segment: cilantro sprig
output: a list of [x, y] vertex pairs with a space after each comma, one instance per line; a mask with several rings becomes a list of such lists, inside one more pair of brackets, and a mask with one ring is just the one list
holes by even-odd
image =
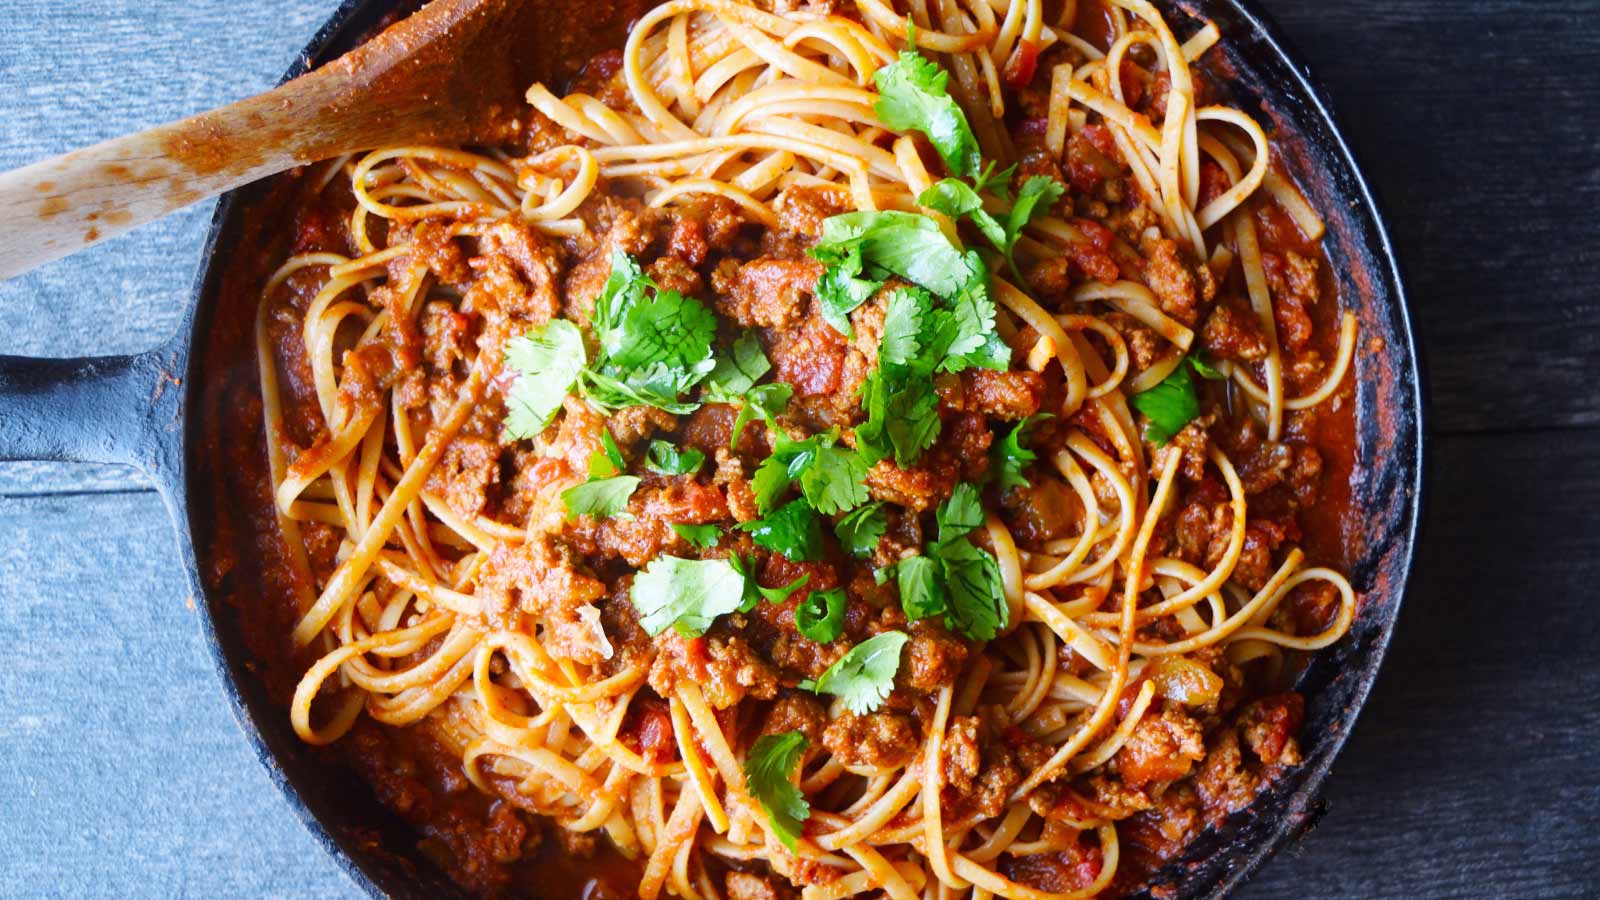
[[791, 483], [798, 483], [805, 501], [820, 514], [833, 515], [847, 511], [868, 500], [865, 477], [870, 464], [861, 454], [846, 447], [836, 446], [838, 438], [837, 430], [811, 436], [802, 440], [794, 440], [780, 430], [774, 429], [775, 451], [760, 463], [752, 481], [758, 509], [764, 516], [772, 510]]
[[887, 529], [887, 518], [884, 501], [876, 501], [857, 508], [844, 516], [834, 526], [835, 535], [847, 553], [859, 558], [870, 555]]
[[641, 482], [639, 477], [622, 474], [625, 464], [619, 448], [608, 431], [602, 431], [602, 449], [591, 455], [587, 479], [584, 483], [564, 490], [560, 495], [566, 510], [565, 519], [571, 523], [583, 514], [599, 518], [626, 516], [627, 503]]
[[810, 805], [793, 780], [793, 774], [807, 746], [807, 740], [799, 730], [781, 734], [761, 736], [752, 746], [747, 755], [743, 766], [747, 791], [758, 803], [766, 815], [774, 833], [787, 849], [793, 852], [803, 824], [810, 816]]
[[794, 613], [796, 626], [801, 635], [816, 643], [828, 643], [838, 638], [843, 630], [847, 596], [843, 588], [837, 587], [824, 591], [813, 591], [797, 606]]
[[[757, 584], [752, 563], [740, 557], [698, 560], [662, 555], [655, 558], [635, 577], [628, 596], [640, 615], [640, 625], [652, 638], [670, 628], [687, 637], [702, 636], [719, 616], [735, 612], [750, 612], [763, 600], [780, 605], [809, 580], [809, 573], [780, 588], [766, 588]], [[677, 529], [694, 527], [675, 525], [673, 530], [690, 541], [688, 535]]]
[[1187, 424], [1198, 416], [1200, 412], [1198, 394], [1190, 371], [1209, 380], [1219, 380], [1226, 377], [1197, 355], [1190, 355], [1181, 360], [1169, 375], [1152, 388], [1133, 395], [1132, 402], [1135, 408], [1146, 416], [1145, 438], [1155, 444], [1164, 445], [1180, 432]]
[[946, 627], [973, 640], [991, 640], [1008, 624], [1009, 613], [998, 563], [993, 555], [977, 547], [967, 536], [985, 522], [978, 491], [972, 484], [961, 483], [937, 510], [938, 539], [926, 546], [924, 554], [896, 562], [894, 574], [908, 621], [942, 616]]
[[616, 249], [607, 282], [594, 305], [590, 325], [599, 351], [591, 361], [577, 325], [560, 318], [506, 342], [504, 362], [518, 376], [508, 392], [506, 430], [513, 439], [532, 438], [544, 430], [567, 395], [578, 389], [594, 406], [607, 411], [631, 405], [651, 405], [676, 414], [692, 412], [699, 404], [680, 398], [712, 373], [718, 362], [711, 356], [716, 327], [715, 315], [699, 301], [658, 287], [644, 275], [636, 260]]
[[893, 689], [894, 678], [899, 668], [901, 651], [910, 636], [901, 632], [884, 632], [858, 644], [827, 669], [814, 681], [802, 681], [800, 687], [818, 693], [831, 694], [842, 698], [847, 708], [856, 715], [865, 715], [880, 707]]
[[986, 479], [1003, 489], [1014, 487], [1027, 487], [1029, 483], [1022, 475], [1023, 469], [1038, 458], [1037, 453], [1025, 445], [1035, 426], [1053, 417], [1048, 413], [1040, 413], [1025, 418], [1014, 425], [1001, 439], [990, 447], [990, 463]]
[[874, 106], [875, 114], [885, 127], [899, 131], [916, 130], [927, 136], [952, 173], [967, 177], [977, 177], [980, 173], [980, 153], [977, 141], [960, 107], [947, 91], [948, 74], [937, 64], [911, 49], [901, 51], [896, 61], [879, 69], [873, 77], [880, 96]]
[[823, 222], [822, 237], [810, 254], [830, 266], [829, 271], [863, 272], [872, 279], [873, 290], [893, 276], [913, 283], [895, 290], [886, 300], [884, 332], [879, 349], [879, 365], [862, 386], [861, 401], [868, 420], [856, 430], [858, 446], [869, 462], [892, 457], [900, 467], [911, 466], [939, 435], [938, 401], [932, 379], [936, 372], [958, 372], [974, 365], [1002, 369], [1009, 365], [1010, 351], [994, 330], [996, 307], [990, 294], [988, 270], [975, 252], [961, 250], [926, 216], [894, 211], [866, 211], [831, 217]]
[[947, 178], [932, 185], [918, 197], [918, 203], [956, 218], [966, 216], [986, 239], [1004, 258], [1013, 275], [1021, 285], [1023, 280], [1015, 260], [1015, 248], [1027, 224], [1037, 215], [1050, 209], [1065, 193], [1064, 184], [1045, 176], [1035, 175], [1027, 179], [1018, 191], [1003, 223], [985, 210], [977, 189], [959, 180]]
[[739, 527], [749, 533], [756, 544], [778, 553], [795, 562], [815, 561], [822, 557], [822, 539], [821, 520], [804, 499], [797, 499], [783, 505], [764, 518], [742, 523]]

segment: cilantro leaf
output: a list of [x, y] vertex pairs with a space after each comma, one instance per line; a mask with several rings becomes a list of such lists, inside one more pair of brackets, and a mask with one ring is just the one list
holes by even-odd
[[818, 281], [814, 293], [822, 316], [834, 329], [848, 338], [855, 337], [848, 317], [849, 313], [867, 301], [882, 286], [882, 282], [860, 277], [863, 269], [863, 263], [860, 245], [851, 245], [844, 249], [835, 262], [826, 269]]
[[868, 375], [862, 389], [862, 404], [869, 417], [856, 430], [858, 448], [870, 461], [892, 458], [901, 469], [914, 464], [924, 450], [933, 444], [941, 428], [941, 421], [937, 413], [938, 396], [930, 377], [910, 372], [881, 367]]
[[895, 211], [858, 211], [830, 217], [823, 222], [821, 240], [810, 252], [823, 262], [833, 264], [858, 247], [865, 270], [876, 278], [881, 273], [897, 275], [940, 295], [953, 295], [971, 279], [971, 270], [961, 250], [952, 244], [932, 219], [915, 213]]
[[630, 306], [619, 330], [616, 350], [608, 354], [608, 363], [627, 369], [638, 369], [660, 364], [679, 367], [692, 365], [708, 358], [716, 327], [715, 315], [697, 300], [684, 297], [676, 291], [657, 291], [651, 299], [637, 301]]
[[835, 534], [846, 551], [855, 557], [865, 557], [872, 553], [887, 528], [887, 518], [883, 501], [877, 501], [857, 508], [844, 516], [834, 527]]
[[657, 439], [651, 441], [648, 447], [645, 463], [646, 468], [659, 474], [671, 476], [688, 475], [698, 472], [705, 460], [705, 454], [698, 449], [690, 448], [680, 449], [666, 441]]
[[1193, 368], [1196, 374], [1207, 380], [1226, 380], [1227, 376], [1222, 372], [1211, 365], [1203, 352], [1197, 351], [1187, 357], [1189, 363]]
[[782, 734], [761, 736], [752, 746], [744, 762], [746, 788], [765, 813], [774, 833], [789, 851], [793, 852], [803, 824], [810, 816], [810, 807], [803, 794], [793, 781], [793, 773], [807, 746], [807, 740], [799, 730]]
[[637, 476], [621, 475], [594, 479], [562, 491], [561, 498], [566, 509], [566, 521], [572, 522], [582, 515], [604, 518], [624, 514], [629, 500], [641, 481]]
[[978, 191], [959, 180], [946, 178], [932, 185], [918, 197], [918, 204], [938, 210], [954, 218], [966, 215], [990, 243], [1003, 252], [1008, 244], [1006, 229], [994, 217], [984, 210]]
[[771, 383], [751, 388], [744, 397], [730, 433], [729, 449], [736, 447], [745, 427], [758, 416], [771, 425], [778, 413], [782, 412], [792, 397], [793, 389], [791, 385], [783, 383]]
[[813, 591], [797, 606], [794, 614], [797, 631], [809, 640], [819, 643], [829, 643], [838, 638], [843, 630], [847, 595], [843, 588], [837, 587], [824, 591]]
[[818, 512], [828, 515], [839, 514], [867, 501], [865, 475], [871, 463], [855, 450], [835, 446], [837, 433], [819, 434], [796, 442], [778, 430], [774, 452], [760, 463], [752, 482], [758, 508], [764, 515], [769, 512], [791, 482], [798, 482], [807, 503]]
[[946, 624], [951, 630], [976, 640], [992, 640], [1009, 620], [1009, 613], [998, 563], [994, 556], [966, 540], [960, 540], [935, 548], [942, 566], [942, 581], [947, 597]]
[[925, 133], [953, 174], [968, 177], [980, 175], [980, 151], [975, 137], [961, 108], [947, 93], [948, 74], [938, 65], [912, 50], [903, 50], [895, 62], [878, 70], [873, 77], [880, 96], [874, 105], [874, 113], [886, 127], [897, 131], [915, 130]]
[[649, 284], [636, 260], [618, 248], [613, 248], [611, 266], [607, 281], [591, 312], [591, 327], [605, 355], [614, 352], [620, 339], [619, 329], [629, 307], [640, 300]]
[[689, 414], [699, 407], [699, 403], [676, 400], [677, 396], [693, 384], [695, 371], [673, 370], [664, 366], [653, 366], [651, 371], [642, 373], [638, 378], [625, 380], [610, 373], [587, 369], [581, 374], [584, 394], [591, 404], [604, 411], [612, 411], [632, 405], [650, 405], [677, 415]]
[[900, 560], [894, 570], [902, 608], [910, 621], [942, 615], [946, 628], [975, 640], [992, 640], [1009, 621], [1009, 611], [997, 559], [968, 540], [967, 536], [985, 521], [976, 487], [963, 482], [936, 511], [939, 539], [925, 548], [925, 554]]
[[739, 607], [744, 592], [745, 578], [729, 561], [724, 559], [692, 560], [665, 555], [657, 557], [636, 575], [630, 590], [630, 600], [640, 613], [640, 624], [649, 635], [657, 636], [671, 626], [684, 636], [694, 637], [704, 634], [717, 616], [733, 612]]
[[557, 319], [538, 329], [507, 341], [504, 350], [504, 364], [519, 374], [506, 396], [508, 413], [505, 423], [507, 434], [514, 439], [534, 438], [546, 428], [573, 387], [586, 362], [586, 355], [581, 334], [574, 323]]
[[779, 553], [794, 562], [816, 561], [822, 557], [822, 537], [821, 524], [816, 514], [804, 500], [793, 500], [762, 519], [743, 523], [738, 527], [750, 533], [755, 544]]
[[742, 613], [748, 613], [757, 607], [763, 599], [771, 603], [780, 605], [787, 601], [788, 597], [808, 582], [810, 578], [809, 572], [803, 574], [788, 584], [777, 588], [769, 588], [761, 586], [756, 578], [754, 566], [755, 560], [736, 555], [731, 558], [730, 563], [736, 572], [744, 579], [741, 598], [736, 610]]
[[1158, 445], [1164, 445], [1199, 414], [1199, 402], [1188, 365], [1181, 362], [1166, 378], [1150, 389], [1133, 395], [1133, 406], [1147, 418], [1143, 437]]
[[866, 459], [851, 449], [832, 446], [830, 441], [828, 446], [821, 447], [817, 452], [816, 459], [801, 475], [799, 480], [805, 500], [820, 513], [832, 515], [847, 511], [867, 501], [868, 493], [865, 484], [865, 476], [870, 466]]
[[[891, 293], [886, 304], [884, 327], [878, 350], [879, 365], [920, 365], [925, 347], [922, 338], [923, 327], [932, 310], [932, 298], [921, 288], [902, 288]], [[925, 366], [929, 372], [933, 366]]]
[[919, 555], [900, 559], [894, 566], [897, 587], [899, 591], [901, 605], [909, 622], [944, 614], [947, 609], [940, 583], [942, 575], [938, 560]]
[[951, 312], [953, 324], [941, 369], [954, 372], [973, 366], [1003, 369], [1010, 367], [1010, 350], [999, 337], [994, 328], [996, 308], [990, 292], [988, 274], [979, 256], [969, 250], [963, 259], [969, 276], [951, 298]]
[[711, 548], [716, 546], [719, 542], [722, 529], [712, 524], [693, 525], [689, 524], [672, 523], [671, 528], [680, 537], [695, 547], [704, 548]]
[[895, 675], [898, 671], [901, 651], [910, 636], [901, 632], [884, 632], [858, 644], [827, 669], [813, 682], [802, 682], [800, 686], [816, 693], [826, 693], [841, 697], [850, 711], [862, 716], [879, 708], [892, 690]]
[[938, 544], [946, 544], [963, 537], [984, 524], [985, 518], [977, 488], [970, 483], [963, 482], [956, 485], [950, 497], [940, 504], [936, 512], [936, 521], [938, 528]]
[[756, 333], [747, 331], [734, 341], [731, 355], [719, 356], [706, 381], [706, 392], [709, 398], [722, 402], [736, 402], [744, 395], [772, 368]]
[[588, 479], [593, 480], [610, 477], [622, 473], [625, 468], [625, 462], [614, 439], [608, 430], [602, 430], [601, 435], [603, 449], [591, 455], [589, 466]]
[[1037, 453], [1023, 445], [1034, 427], [1040, 423], [1052, 417], [1050, 413], [1041, 413], [1026, 418], [1015, 424], [1000, 441], [990, 447], [990, 463], [986, 479], [1002, 488], [1027, 487], [1029, 483], [1022, 475], [1022, 471], [1029, 464], [1037, 460]]
[[1019, 283], [1024, 283], [1014, 259], [1014, 250], [1025, 226], [1038, 212], [1048, 212], [1065, 193], [1065, 187], [1059, 182], [1044, 175], [1035, 175], [1027, 179], [1020, 188], [1007, 218], [1003, 251], [1009, 267]]

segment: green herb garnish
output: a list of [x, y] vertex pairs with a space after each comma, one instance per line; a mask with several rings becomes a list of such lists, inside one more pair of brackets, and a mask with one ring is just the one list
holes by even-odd
[[895, 675], [898, 670], [901, 651], [910, 636], [901, 632], [884, 632], [856, 645], [813, 682], [807, 679], [799, 687], [818, 693], [826, 693], [841, 697], [850, 711], [862, 716], [879, 708], [892, 690]]
[[793, 781], [793, 774], [807, 746], [807, 740], [799, 730], [782, 734], [761, 736], [752, 746], [744, 761], [745, 787], [766, 814], [773, 831], [788, 850], [793, 853], [804, 822], [810, 817], [810, 807], [803, 794]]
[[837, 639], [843, 630], [847, 595], [843, 588], [836, 587], [825, 591], [813, 591], [795, 608], [795, 625], [802, 636], [817, 643], [827, 643]]

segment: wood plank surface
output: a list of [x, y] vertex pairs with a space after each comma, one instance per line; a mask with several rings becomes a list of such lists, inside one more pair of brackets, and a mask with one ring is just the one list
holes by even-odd
[[[1264, 1], [1328, 87], [1384, 204], [1403, 258], [1432, 376], [1433, 492], [1418, 569], [1386, 671], [1328, 786], [1329, 811], [1317, 829], [1262, 871], [1240, 897], [1596, 897], [1600, 890], [1600, 677], [1592, 661], [1600, 627], [1591, 609], [1600, 572], [1600, 396], [1587, 383], [1600, 358], [1600, 250], [1593, 210], [1600, 207], [1600, 42], [1594, 3], [1577, 0]], [[0, 464], [0, 638], [9, 649], [0, 688], [0, 896], [358, 896], [332, 861], [317, 849], [252, 758], [227, 709], [189, 607], [164, 511], [136, 473], [112, 467]], [[270, 86], [333, 7], [335, 0], [82, 0], [7, 0], [0, 20], [0, 169], [225, 102]], [[0, 353], [68, 355], [135, 351], [164, 339], [187, 299], [209, 208], [197, 208], [0, 286]]]

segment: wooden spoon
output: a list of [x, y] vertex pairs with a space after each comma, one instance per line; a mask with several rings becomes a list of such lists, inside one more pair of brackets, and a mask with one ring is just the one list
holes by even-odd
[[[204, 199], [294, 166], [381, 146], [414, 143], [504, 144], [517, 136], [527, 109], [522, 95], [530, 83], [569, 75], [571, 62], [621, 40], [598, 29], [588, 30], [578, 21], [589, 1], [613, 6], [614, 0], [435, 0], [335, 61], [268, 92], [205, 113], [0, 174], [0, 279], [8, 278]], [[591, 16], [596, 21], [628, 22], [623, 16]]]

